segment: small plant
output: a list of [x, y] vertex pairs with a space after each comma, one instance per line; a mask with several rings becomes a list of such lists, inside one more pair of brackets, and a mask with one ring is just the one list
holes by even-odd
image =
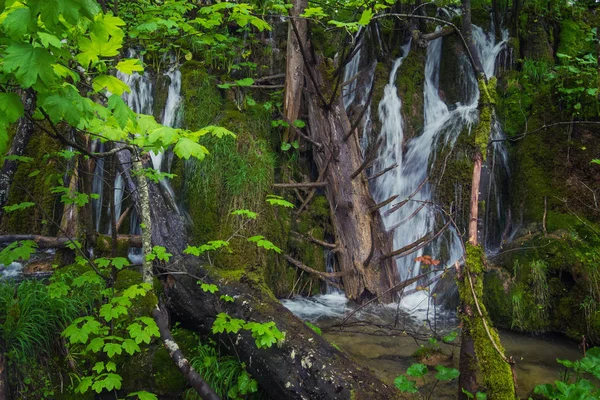
[[[557, 400], [563, 400], [578, 399], [589, 400], [600, 399], [600, 388], [592, 383], [588, 378], [600, 379], [600, 347], [595, 347], [588, 350], [584, 358], [580, 360], [573, 361], [557, 359], [557, 362], [566, 367], [567, 371], [562, 380], [555, 381], [554, 385], [550, 384], [539, 385], [534, 389], [534, 393], [541, 395], [548, 399]], [[571, 374], [575, 375], [571, 380]]]
[[[200, 344], [197, 348], [191, 362], [194, 369], [200, 373], [212, 389], [223, 399], [239, 399], [258, 391], [258, 384], [245, 369], [245, 364], [234, 357], [220, 355], [212, 341], [206, 344]], [[186, 400], [194, 400], [199, 398], [195, 392], [191, 390], [186, 393]]]
[[[394, 381], [394, 385], [402, 392], [414, 394], [419, 393], [420, 398], [425, 399], [431, 399], [434, 393], [438, 382], [443, 381], [449, 381], [457, 378], [460, 374], [458, 370], [454, 368], [448, 368], [442, 365], [438, 365], [434, 368], [437, 372], [434, 376], [436, 380], [431, 389], [428, 393], [420, 393], [416, 383], [420, 379], [423, 388], [426, 382], [425, 377], [429, 371], [426, 365], [417, 363], [418, 364], [412, 364], [407, 370], [405, 375], [398, 376]], [[408, 378], [411, 377], [418, 379], [416, 380], [412, 380]]]

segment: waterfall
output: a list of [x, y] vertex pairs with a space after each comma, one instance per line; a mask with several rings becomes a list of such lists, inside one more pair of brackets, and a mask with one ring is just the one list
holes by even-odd
[[[175, 127], [177, 120], [177, 113], [181, 104], [181, 73], [178, 67], [171, 69], [165, 74], [170, 80], [167, 99], [161, 123], [165, 126], [171, 127]], [[150, 153], [154, 169], [160, 172], [164, 156], [164, 151], [156, 153], [152, 150]]]
[[347, 110], [348, 106], [355, 100], [358, 81], [358, 76], [357, 76], [361, 59], [362, 45], [346, 66], [344, 70], [343, 82], [349, 82], [352, 78], [353, 80], [344, 87], [342, 91], [344, 105]]
[[[103, 191], [103, 179], [104, 164], [105, 162], [103, 158], [97, 158], [96, 163], [92, 185], [92, 192], [98, 195], [98, 199], [92, 199], [92, 204], [94, 215], [95, 220], [94, 221], [96, 231], [100, 233], [100, 226], [102, 213]], [[93, 146], [92, 151], [103, 152], [104, 150], [104, 144], [99, 141], [100, 140], [95, 140], [92, 146]]]
[[[379, 105], [379, 115], [382, 125], [380, 136], [383, 141], [378, 162], [374, 170], [374, 174], [397, 162], [398, 167], [376, 179], [373, 185], [373, 195], [376, 202], [381, 202], [394, 195], [401, 201], [416, 193], [404, 206], [396, 210], [393, 203], [380, 210], [386, 229], [393, 232], [394, 249], [401, 248], [441, 228], [439, 214], [433, 204], [433, 185], [428, 181], [418, 189], [428, 176], [430, 167], [435, 159], [439, 146], [453, 146], [459, 134], [476, 123], [478, 116], [477, 108], [479, 95], [476, 79], [469, 66], [464, 66], [465, 74], [461, 89], [467, 97], [465, 104], [457, 103], [452, 111], [439, 96], [439, 75], [442, 53], [442, 37], [429, 43], [426, 57], [424, 95], [424, 126], [421, 134], [404, 143], [402, 116], [400, 110], [401, 102], [394, 84], [397, 71], [403, 59], [397, 59], [390, 75], [390, 81], [384, 90], [384, 96]], [[456, 231], [451, 228], [423, 248], [407, 257], [396, 259], [401, 280], [405, 280], [420, 274], [420, 263], [414, 261], [417, 256], [428, 255], [441, 261], [441, 266], [450, 266], [462, 256], [461, 239]], [[490, 77], [494, 74], [495, 61], [506, 40], [496, 44], [493, 34], [488, 36], [481, 28], [473, 26], [473, 38], [480, 54], [485, 73]], [[421, 291], [402, 298], [401, 305], [411, 309], [428, 306], [428, 295]], [[506, 166], [506, 153], [499, 144], [498, 151], [491, 157]], [[492, 135], [501, 135], [501, 130], [495, 128]], [[416, 283], [407, 289], [414, 289]]]

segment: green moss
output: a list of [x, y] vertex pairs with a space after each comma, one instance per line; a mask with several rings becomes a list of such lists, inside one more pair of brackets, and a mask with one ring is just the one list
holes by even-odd
[[503, 328], [511, 328], [512, 322], [512, 304], [508, 286], [509, 277], [505, 276], [501, 270], [494, 269], [485, 274], [484, 281], [484, 303], [494, 324]]
[[423, 128], [424, 120], [424, 94], [425, 72], [426, 50], [418, 47], [413, 47], [399, 68], [396, 78], [396, 86], [398, 89], [399, 96], [402, 100], [402, 112], [405, 124], [405, 135], [408, 139], [414, 136]]
[[181, 66], [182, 80], [182, 87], [181, 91], [183, 99], [184, 115], [183, 122], [184, 128], [192, 130], [198, 130], [203, 127], [212, 123], [221, 110], [223, 105], [223, 101], [220, 93], [216, 85], [216, 79], [207, 72], [203, 64], [193, 61], [188, 61]]
[[[501, 358], [490, 339], [494, 341], [496, 346], [500, 351], [504, 352], [499, 338], [488, 317], [487, 311], [482, 301], [483, 297], [483, 275], [484, 267], [483, 263], [484, 257], [483, 249], [479, 246], [473, 246], [467, 243], [466, 250], [465, 277], [458, 281], [460, 298], [464, 308], [474, 315], [462, 315], [463, 326], [470, 333], [474, 343], [475, 351], [483, 377], [487, 395], [491, 398], [495, 399], [510, 400], [515, 399], [515, 392], [510, 365]], [[477, 297], [482, 316], [479, 317], [473, 293]]]
[[588, 51], [592, 51], [592, 49], [589, 42], [586, 42], [586, 38], [591, 28], [581, 20], [573, 21], [575, 20], [568, 19], [561, 21], [560, 26], [559, 44], [557, 52], [560, 53], [572, 56], [576, 56]]
[[[60, 150], [60, 143], [56, 141], [37, 129], [33, 134], [23, 155], [34, 159], [28, 163], [20, 163], [15, 174], [8, 198], [7, 205], [17, 204], [25, 201], [38, 203], [36, 207], [3, 215], [0, 231], [15, 234], [20, 233], [48, 235], [53, 236], [57, 227], [48, 220], [48, 216], [56, 218], [55, 222], [59, 224], [62, 213], [62, 207], [58, 207], [57, 197], [51, 192], [51, 188], [57, 185], [57, 180], [64, 173], [65, 167], [63, 159], [51, 158], [42, 158], [45, 154]], [[29, 176], [36, 171], [40, 171], [36, 176]]]
[[553, 51], [547, 23], [538, 13], [532, 13], [522, 12], [519, 17], [520, 25], [520, 32], [521, 36], [520, 47], [522, 52], [523, 58], [527, 59], [542, 60], [546, 61], [550, 64], [554, 63]]

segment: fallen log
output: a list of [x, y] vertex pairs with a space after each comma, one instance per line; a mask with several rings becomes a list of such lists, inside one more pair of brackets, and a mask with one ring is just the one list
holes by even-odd
[[[0, 235], [0, 245], [18, 241], [30, 240], [35, 242], [39, 248], [65, 248], [72, 240], [71, 238], [24, 234], [15, 234], [13, 235]], [[117, 238], [118, 246], [121, 244], [137, 248], [142, 247], [141, 236], [137, 235], [118, 235]], [[112, 238], [107, 235], [98, 235], [97, 242], [97, 246], [102, 250], [110, 250], [112, 242]]]
[[[272, 399], [356, 399], [385, 400], [402, 398], [401, 394], [375, 377], [372, 373], [360, 367], [342, 352], [332, 347], [325, 339], [314, 332], [288, 310], [250, 273], [241, 271], [220, 276], [217, 270], [199, 267], [197, 259], [187, 258], [182, 261], [192, 275], [203, 278], [206, 283], [218, 285], [219, 292], [213, 294], [202, 291], [194, 277], [184, 274], [169, 275], [163, 284], [167, 305], [174, 317], [185, 325], [204, 334], [210, 334], [217, 313], [225, 312], [234, 318], [263, 323], [273, 321], [286, 336], [283, 342], [266, 349], [257, 347], [250, 332], [242, 330], [235, 334], [223, 334], [219, 342], [246, 364], [248, 370]], [[220, 295], [231, 295], [236, 301], [230, 303], [219, 300]]]

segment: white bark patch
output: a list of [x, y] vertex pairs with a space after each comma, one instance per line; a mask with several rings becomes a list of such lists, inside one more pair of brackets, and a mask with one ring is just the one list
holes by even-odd
[[172, 341], [174, 340], [167, 339], [166, 341], [165, 339], [165, 345], [169, 353], [173, 353], [178, 350], [179, 350], [179, 348], [176, 342]]

